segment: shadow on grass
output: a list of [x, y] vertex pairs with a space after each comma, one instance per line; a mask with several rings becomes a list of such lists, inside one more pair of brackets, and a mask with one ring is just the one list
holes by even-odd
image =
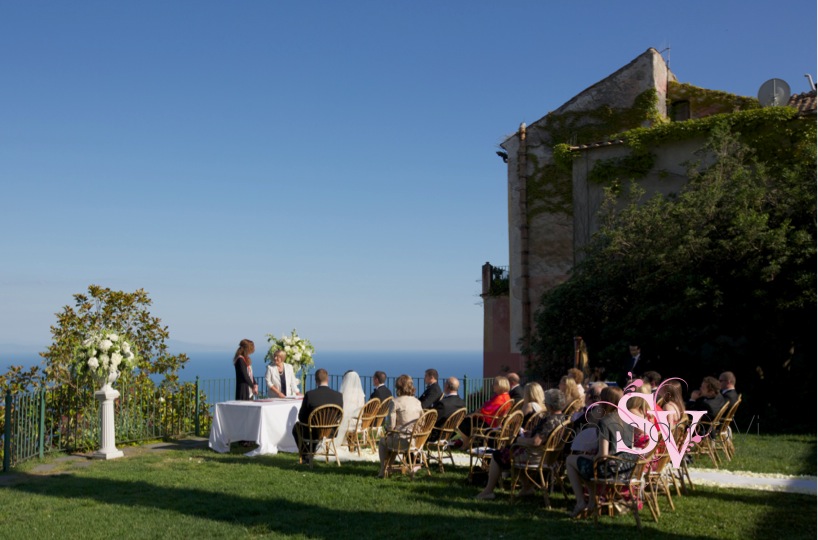
[[[576, 522], [566, 519], [564, 512], [541, 512], [531, 504], [509, 505], [501, 501], [477, 503], [450, 493], [448, 498], [440, 496], [428, 510], [418, 507], [411, 494], [406, 493], [407, 509], [390, 502], [385, 509], [377, 504], [377, 492], [355, 509], [345, 510], [282, 498], [272, 493], [252, 497], [193, 488], [163, 486], [140, 480], [129, 481], [68, 475], [52, 478], [22, 477], [20, 482], [7, 488], [19, 492], [46, 497], [83, 498], [109, 504], [153, 509], [246, 528], [253, 535], [302, 535], [324, 539], [397, 537], [425, 539], [438, 537], [444, 529], [446, 538], [497, 538], [503, 536], [521, 538], [546, 535], [550, 538], [568, 538], [603, 533], [608, 537], [629, 538], [637, 532], [631, 517], [623, 516], [614, 523], [606, 523], [597, 529], [591, 522]], [[646, 538], [708, 538], [702, 535], [669, 533], [647, 528], [638, 536]], [[397, 489], [405, 486], [394, 484], [385, 486]], [[432, 513], [436, 507], [443, 507], [439, 513]]]

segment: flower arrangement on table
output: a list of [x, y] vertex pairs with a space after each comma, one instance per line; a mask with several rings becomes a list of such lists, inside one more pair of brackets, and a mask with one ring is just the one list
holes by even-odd
[[91, 332], [78, 349], [76, 357], [76, 368], [79, 373], [89, 373], [96, 380], [104, 384], [109, 384], [114, 382], [121, 371], [133, 369], [135, 356], [133, 348], [129, 342], [117, 333], [109, 330]]
[[293, 366], [295, 370], [301, 372], [302, 388], [308, 371], [314, 364], [313, 358], [314, 348], [310, 341], [302, 338], [298, 336], [294, 328], [290, 335], [278, 338], [272, 334], [267, 335], [270, 346], [265, 356], [265, 361], [273, 363], [276, 351], [281, 350], [286, 354], [285, 362]]

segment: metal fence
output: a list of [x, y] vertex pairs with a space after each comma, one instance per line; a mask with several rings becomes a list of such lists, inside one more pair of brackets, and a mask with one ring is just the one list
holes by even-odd
[[[100, 419], [98, 405], [91, 390], [83, 391], [64, 386], [21, 394], [7, 394], [0, 409], [3, 471], [32, 458], [43, 457], [48, 453], [84, 450], [96, 447], [99, 440]], [[115, 403], [116, 442], [124, 444], [189, 435], [208, 436], [216, 403], [232, 400], [235, 396], [235, 379], [198, 380], [194, 383], [185, 383], [172, 391], [151, 385], [122, 383], [117, 385], [120, 396]], [[460, 392], [470, 411], [476, 410], [490, 397], [492, 379], [463, 377], [461, 381]], [[267, 390], [263, 377], [256, 377], [261, 398], [267, 398]], [[330, 387], [339, 391], [342, 375], [330, 375]], [[370, 377], [361, 380], [365, 395], [369, 396], [373, 388]], [[419, 394], [424, 390], [423, 378], [415, 378], [414, 382]], [[315, 387], [314, 377], [306, 379], [303, 392]], [[394, 388], [396, 378], [387, 378], [387, 387]]]

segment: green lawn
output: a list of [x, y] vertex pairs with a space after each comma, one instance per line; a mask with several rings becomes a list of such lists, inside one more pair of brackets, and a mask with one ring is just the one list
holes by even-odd
[[[723, 462], [718, 467], [730, 471], [747, 471], [759, 473], [774, 473], [790, 475], [803, 475], [816, 476], [816, 463], [818, 459], [816, 452], [816, 435], [752, 435], [736, 434], [734, 443], [737, 450], [735, 459], [730, 462]], [[709, 459], [697, 458], [694, 466], [704, 468], [715, 468]]]
[[[298, 465], [296, 457], [288, 454], [247, 458], [239, 453], [220, 455], [206, 449], [150, 451], [110, 462], [93, 462], [87, 467], [67, 466], [63, 474], [48, 477], [32, 474], [33, 463], [26, 465], [11, 484], [0, 488], [0, 530], [6, 538], [320, 538], [330, 539], [391, 537], [396, 538], [571, 538], [603, 535], [607, 538], [631, 538], [637, 534], [632, 516], [603, 519], [597, 530], [591, 521], [572, 521], [565, 515], [569, 502], [557, 494], [554, 509], [545, 511], [539, 496], [511, 505], [504, 491], [493, 502], [472, 499], [479, 489], [465, 483], [465, 469], [447, 469], [446, 474], [433, 473], [432, 477], [376, 479], [377, 463], [346, 463], [339, 467], [320, 464], [313, 470]], [[644, 529], [639, 538], [816, 538], [816, 498], [812, 496], [699, 487], [694, 493], [674, 499], [678, 509], [672, 513], [664, 502], [660, 523], [653, 523], [646, 508], [643, 512]], [[770, 450], [778, 446], [761, 440], [761, 447]], [[808, 448], [809, 441], [796, 444]]]

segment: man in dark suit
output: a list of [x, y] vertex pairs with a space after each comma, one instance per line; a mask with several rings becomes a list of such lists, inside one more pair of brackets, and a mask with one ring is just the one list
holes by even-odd
[[512, 400], [517, 401], [521, 401], [524, 397], [524, 392], [522, 387], [520, 384], [520, 376], [516, 373], [512, 372], [507, 375], [510, 386], [509, 394]]
[[691, 394], [686, 407], [687, 410], [704, 410], [707, 414], [703, 420], [708, 421], [712, 421], [725, 403], [725, 399], [719, 391], [719, 381], [713, 377], [705, 377], [702, 382], [699, 390], [694, 390]]
[[[433, 408], [438, 414], [435, 427], [440, 428], [455, 411], [466, 407], [466, 402], [458, 395], [459, 385], [459, 381], [456, 377], [451, 377], [445, 381], [445, 394], [433, 404]], [[440, 434], [438, 430], [433, 430], [430, 436], [430, 441], [436, 441]]]
[[387, 378], [386, 372], [381, 371], [376, 371], [373, 377], [373, 381], [374, 389], [369, 397], [369, 399], [377, 398], [383, 401], [387, 398], [392, 396], [392, 392], [385, 385]]
[[[343, 408], [343, 397], [341, 393], [332, 389], [328, 386], [329, 376], [326, 370], [322, 368], [317, 370], [315, 374], [316, 388], [305, 393], [302, 402], [298, 417], [298, 422], [293, 428], [292, 433], [297, 443], [299, 439], [298, 434], [298, 429], [302, 429], [302, 436], [307, 437], [307, 426], [310, 414], [317, 408], [324, 405], [331, 404], [337, 405]], [[314, 448], [308, 450], [312, 452]]]
[[440, 399], [443, 393], [438, 383], [438, 372], [434, 369], [426, 369], [424, 380], [427, 388], [419, 398], [423, 409], [431, 409], [435, 403]]
[[629, 357], [623, 361], [622, 372], [620, 379], [620, 386], [624, 389], [630, 381], [636, 378], [638, 373], [643, 373], [647, 370], [645, 361], [641, 356], [641, 346], [632, 343], [629, 347]]
[[735, 404], [738, 399], [738, 394], [735, 388], [736, 379], [734, 374], [728, 371], [721, 374], [718, 379], [720, 384], [722, 396], [729, 402], [731, 407]]

